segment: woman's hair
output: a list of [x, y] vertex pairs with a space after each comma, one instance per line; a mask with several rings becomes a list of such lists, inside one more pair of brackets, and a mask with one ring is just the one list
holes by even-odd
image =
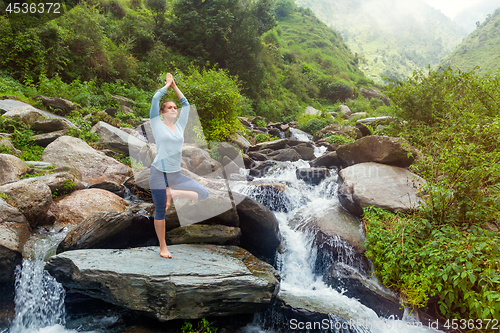
[[176, 104], [174, 101], [170, 100], [165, 100], [165, 101], [161, 103], [160, 108], [160, 113], [162, 112], [165, 106], [168, 102], [172, 102], [172, 103]]

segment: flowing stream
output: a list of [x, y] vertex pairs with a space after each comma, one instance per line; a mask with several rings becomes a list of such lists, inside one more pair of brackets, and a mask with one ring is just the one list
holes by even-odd
[[44, 268], [46, 259], [55, 254], [55, 250], [58, 243], [65, 237], [67, 230], [63, 229], [59, 231], [47, 229], [40, 229], [39, 232], [32, 236], [25, 245], [22, 266], [18, 267], [16, 271], [15, 317], [11, 325], [9, 332], [13, 333], [34, 332], [52, 332], [52, 333], [65, 331], [65, 307], [64, 303], [65, 295], [65, 291], [62, 285], [55, 280]]
[[[311, 327], [310, 332], [350, 332], [363, 333], [396, 332], [400, 333], [437, 332], [415, 322], [412, 317], [405, 313], [402, 319], [392, 315], [384, 317], [378, 316], [374, 310], [364, 305], [355, 298], [346, 296], [346, 290], [330, 287], [324, 280], [325, 269], [318, 264], [322, 255], [321, 250], [315, 243], [315, 233], [305, 227], [304, 222], [328, 208], [342, 210], [337, 197], [337, 174], [335, 173], [317, 185], [310, 185], [296, 178], [296, 168], [310, 167], [306, 161], [282, 163], [269, 171], [264, 177], [249, 183], [243, 182], [232, 182], [232, 190], [249, 196], [261, 202], [273, 211], [279, 222], [282, 239], [281, 249], [277, 256], [276, 266], [281, 276], [279, 297], [289, 303], [302, 305], [306, 308], [328, 314], [329, 320], [321, 322], [321, 327]], [[68, 230], [42, 229], [38, 233], [32, 236], [25, 247], [24, 259], [16, 274], [15, 317], [9, 328], [0, 332], [21, 333], [33, 332], [48, 333], [94, 331], [103, 332], [117, 331], [108, 329], [106, 322], [115, 323], [118, 319], [112, 316], [100, 318], [93, 317], [94, 324], [66, 324], [64, 288], [44, 270], [45, 261], [54, 254], [58, 243], [66, 236]], [[336, 256], [329, 259], [329, 263], [337, 262], [359, 273], [368, 284], [389, 293], [372, 278], [361, 269], [353, 247], [337, 237], [331, 237], [329, 246], [337, 252]], [[285, 328], [277, 329], [261, 314], [257, 314], [253, 323], [241, 328], [240, 332], [251, 333], [271, 333], [289, 330], [305, 332], [308, 327], [304, 326], [302, 330], [299, 322], [285, 324]], [[258, 184], [262, 183], [283, 184], [287, 187], [280, 195], [280, 200], [270, 199]], [[349, 325], [339, 317], [358, 323]], [[320, 155], [324, 153], [324, 149], [316, 149], [315, 154]], [[362, 233], [360, 225], [352, 231]], [[297, 139], [310, 140], [298, 136]]]

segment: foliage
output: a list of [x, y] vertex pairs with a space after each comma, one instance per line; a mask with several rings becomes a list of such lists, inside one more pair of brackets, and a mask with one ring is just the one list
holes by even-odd
[[441, 314], [449, 318], [498, 318], [500, 314], [500, 288], [498, 235], [481, 228], [488, 223], [496, 224], [500, 219], [498, 208], [500, 204], [500, 148], [498, 138], [500, 134], [500, 124], [499, 113], [500, 93], [497, 88], [500, 82], [500, 74], [478, 77], [474, 72], [464, 72], [448, 70], [442, 72], [415, 73], [413, 77], [389, 87], [388, 94], [397, 106], [396, 113], [404, 122], [394, 122], [386, 128], [389, 135], [401, 135], [422, 152], [417, 164], [410, 168], [426, 179], [427, 183], [421, 190], [424, 196], [418, 213], [405, 218], [370, 208], [364, 211], [364, 218], [367, 223], [367, 251], [384, 283], [400, 291], [412, 306], [424, 306], [430, 297], [439, 296], [438, 308]]
[[440, 224], [453, 224], [467, 227], [474, 224], [479, 225], [500, 220], [500, 214], [497, 208], [500, 204], [500, 189], [498, 185], [500, 178], [500, 147], [498, 139], [500, 135], [500, 121], [499, 117], [500, 95], [498, 88], [500, 81], [500, 74], [478, 77], [472, 72], [465, 73], [447, 70], [441, 73], [431, 71], [427, 74], [417, 72], [413, 77], [390, 88], [389, 93], [398, 107], [397, 114], [406, 121], [397, 130], [415, 146], [425, 153], [414, 169], [428, 181], [425, 191], [427, 195], [423, 209], [425, 217]]
[[238, 118], [242, 103], [244, 99], [240, 93], [239, 87], [237, 81], [230, 76], [226, 70], [213, 68], [211, 69], [205, 69], [200, 72], [192, 67], [187, 75], [179, 71], [175, 76], [175, 80], [187, 98], [190, 104], [195, 106], [199, 115], [205, 138], [209, 141], [224, 141], [230, 135], [243, 128]]
[[324, 117], [320, 116], [312, 115], [303, 115], [298, 118], [298, 126], [300, 130], [307, 132], [314, 135], [318, 131], [331, 124], [335, 123], [335, 120], [329, 115], [325, 115]]
[[[37, 172], [29, 173], [24, 174], [19, 177], [20, 179], [29, 178], [33, 178], [45, 175], [47, 172], [48, 171], [53, 169], [57, 167], [55, 165], [51, 165], [51, 166], [44, 167], [43, 169]], [[29, 167], [34, 168], [33, 165], [29, 164], [28, 165]]]
[[489, 15], [483, 23], [474, 31], [469, 35], [450, 53], [440, 62], [440, 67], [450, 67], [454, 69], [460, 69], [464, 71], [470, 71], [474, 69], [479, 75], [483, 75], [489, 72], [499, 71], [500, 67], [498, 60], [498, 54], [500, 54], [500, 30], [498, 27], [500, 20], [500, 8], [497, 8], [491, 16]]
[[367, 250], [366, 254], [374, 263], [377, 274], [381, 277], [384, 284], [400, 291], [405, 303], [413, 307], [426, 306], [430, 297], [439, 297], [438, 306], [441, 313], [447, 318], [491, 319], [498, 318], [500, 314], [500, 262], [499, 235], [474, 226], [464, 229], [449, 225], [438, 226], [431, 221], [417, 216], [405, 217], [399, 214], [395, 214], [372, 207], [365, 207], [363, 217], [367, 230], [366, 246]]
[[181, 333], [216, 333], [218, 329], [210, 326], [214, 323], [209, 323], [208, 319], [202, 318], [198, 323], [196, 327], [196, 329], [190, 321], [185, 321], [181, 329]]
[[174, 17], [167, 27], [172, 32], [167, 41], [173, 44], [184, 53], [194, 57], [198, 65], [203, 65], [208, 61], [228, 70], [231, 75], [237, 76], [247, 84], [243, 87], [249, 95], [258, 96], [258, 89], [263, 78], [264, 72], [259, 60], [258, 56], [262, 48], [260, 37], [263, 33], [274, 27], [275, 23], [271, 8], [272, 0], [262, 0], [246, 2], [239, 0], [225, 0], [203, 1], [180, 0], [175, 2], [173, 6]]
[[343, 82], [333, 82], [325, 85], [322, 92], [322, 96], [327, 99], [334, 103], [338, 101], [344, 101], [352, 96], [352, 88], [347, 84]]
[[69, 179], [65, 179], [64, 183], [58, 188], [53, 191], [52, 193], [52, 197], [55, 198], [61, 195], [66, 194], [72, 192], [76, 185], [75, 183], [70, 181]]
[[86, 119], [77, 111], [73, 111], [68, 118], [72, 123], [76, 125], [76, 127], [70, 129], [65, 135], [76, 137], [81, 139], [87, 142], [99, 142], [99, 137], [96, 132], [91, 131], [92, 127], [90, 120]]
[[37, 145], [33, 139], [34, 131], [31, 130], [30, 126], [19, 120], [0, 116], [0, 132], [6, 132], [12, 134], [12, 142], [15, 148], [21, 151], [19, 158], [25, 161], [40, 161], [41, 159], [44, 148]]
[[295, 11], [296, 6], [293, 0], [278, 0], [275, 2], [274, 9], [274, 13], [276, 18], [279, 19], [283, 19]]
[[326, 138], [326, 142], [333, 144], [341, 145], [354, 142], [355, 140], [354, 138], [348, 137], [342, 135], [336, 134], [331, 134]]
[[255, 138], [258, 144], [259, 143], [270, 141], [274, 141], [279, 139], [278, 138], [274, 136], [268, 134], [262, 133], [260, 133], [256, 135]]

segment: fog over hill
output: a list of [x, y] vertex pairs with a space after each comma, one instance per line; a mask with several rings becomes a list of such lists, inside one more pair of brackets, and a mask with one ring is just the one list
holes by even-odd
[[466, 32], [440, 11], [433, 8], [421, 0], [294, 0], [300, 6], [310, 8], [319, 18], [336, 31], [340, 32], [353, 52], [357, 53], [360, 59], [360, 66], [370, 78], [377, 82], [381, 83], [384, 77], [401, 79], [410, 74], [416, 69], [438, 64], [444, 56], [453, 50], [462, 40], [466, 36]]
[[462, 27], [469, 33], [473, 32], [477, 27], [477, 22], [482, 23], [486, 19], [487, 15], [491, 15], [496, 9], [500, 7], [500, 0], [484, 0], [476, 5], [467, 8], [463, 10], [453, 17], [453, 21], [458, 25]]

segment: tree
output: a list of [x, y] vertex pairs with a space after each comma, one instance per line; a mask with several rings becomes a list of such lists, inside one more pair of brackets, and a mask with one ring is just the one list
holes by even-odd
[[146, 3], [148, 7], [152, 11], [154, 12], [154, 17], [156, 25], [157, 23], [163, 21], [164, 19], [164, 14], [167, 8], [166, 0], [147, 0]]
[[203, 65], [208, 61], [212, 64], [216, 64], [220, 67], [228, 69], [231, 75], [236, 76], [247, 84], [243, 88], [248, 94], [254, 97], [258, 96], [257, 89], [264, 75], [264, 71], [258, 57], [262, 47], [260, 38], [263, 33], [271, 29], [275, 24], [272, 12], [272, 0], [260, 0], [249, 2], [238, 0], [181, 0], [174, 3], [173, 10], [175, 17], [169, 25], [169, 29], [172, 33], [169, 37], [168, 42], [172, 43], [185, 54], [193, 56], [199, 65]]

